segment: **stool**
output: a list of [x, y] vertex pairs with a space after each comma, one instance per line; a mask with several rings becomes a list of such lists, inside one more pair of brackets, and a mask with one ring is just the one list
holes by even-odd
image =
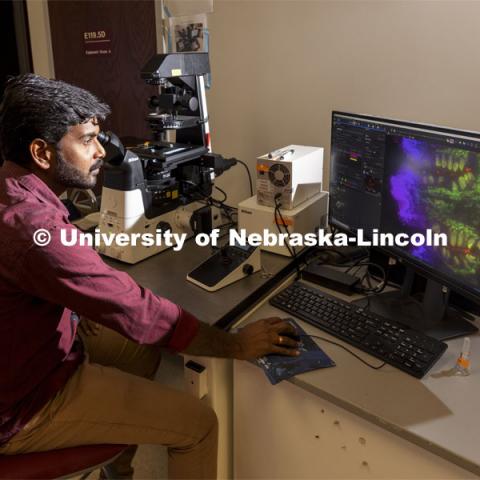
[[29, 480], [34, 479], [43, 479], [47, 480], [77, 476], [81, 475], [84, 479], [90, 472], [111, 462], [126, 449], [128, 445], [88, 445], [48, 451], [14, 455], [0, 455], [0, 480], [13, 479]]

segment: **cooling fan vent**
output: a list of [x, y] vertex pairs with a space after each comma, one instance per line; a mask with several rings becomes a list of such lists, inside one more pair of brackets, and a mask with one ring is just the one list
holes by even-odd
[[288, 185], [290, 181], [291, 175], [289, 169], [285, 165], [279, 164], [275, 164], [270, 167], [268, 173], [270, 182], [277, 187], [284, 187]]

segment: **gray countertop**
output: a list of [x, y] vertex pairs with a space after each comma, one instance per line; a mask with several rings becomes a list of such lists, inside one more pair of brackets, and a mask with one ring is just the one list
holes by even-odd
[[[449, 348], [428, 374], [423, 379], [419, 380], [387, 364], [380, 370], [371, 369], [342, 349], [321, 340], [315, 340], [336, 363], [336, 367], [301, 374], [288, 381], [422, 447], [480, 476], [480, 335], [472, 335], [471, 374], [465, 377], [449, 376], [446, 372], [452, 368], [461, 350], [463, 339], [448, 340]], [[266, 303], [249, 317], [248, 321], [273, 315], [287, 316], [279, 310]], [[343, 343], [319, 329], [297, 320], [307, 333], [321, 336]], [[345, 343], [354, 352], [373, 365], [380, 365], [381, 361]]]
[[102, 257], [106, 263], [115, 268], [127, 272], [139, 284], [151, 290], [158, 295], [165, 297], [178, 304], [195, 315], [201, 320], [211, 325], [219, 323], [223, 328], [238, 314], [244, 313], [247, 307], [257, 300], [261, 294], [275, 284], [290, 267], [290, 258], [265, 252], [261, 252], [261, 261], [263, 270], [230, 285], [216, 292], [210, 293], [191, 283], [186, 280], [186, 275], [203, 261], [211, 255], [212, 251], [210, 247], [199, 247], [191, 238], [180, 252], [175, 252], [171, 249], [162, 252], [134, 265], [126, 264], [106, 257]]
[[[370, 369], [345, 351], [325, 342], [319, 341], [320, 346], [336, 361], [336, 367], [302, 374], [289, 380], [294, 384], [406, 439], [476, 474], [480, 475], [480, 362], [480, 335], [472, 336], [472, 371], [469, 377], [446, 376], [445, 372], [453, 366], [461, 348], [463, 339], [448, 341], [449, 348], [427, 376], [420, 381], [388, 365], [379, 370]], [[210, 293], [186, 281], [185, 275], [211, 254], [210, 248], [197, 246], [193, 241], [189, 241], [180, 253], [168, 250], [147, 259], [135, 265], [129, 265], [110, 259], [104, 259], [108, 264], [131, 275], [138, 283], [179, 304], [211, 325], [222, 323], [224, 327], [238, 317], [276, 285], [287, 273], [290, 263], [289, 258], [262, 252], [262, 266], [269, 275], [263, 275], [259, 272], [214, 293]], [[287, 316], [266, 302], [250, 316], [249, 321], [274, 315]], [[312, 326], [299, 321], [307, 333], [333, 338]], [[365, 353], [349, 347], [363, 358], [375, 365], [381, 362]]]

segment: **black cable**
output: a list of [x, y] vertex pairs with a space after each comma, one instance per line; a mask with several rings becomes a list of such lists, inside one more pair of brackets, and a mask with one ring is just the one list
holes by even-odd
[[226, 222], [228, 223], [224, 223], [217, 226], [216, 228], [219, 229], [230, 227], [236, 223], [237, 222]]
[[328, 249], [315, 249], [306, 256], [304, 261], [307, 266], [314, 262], [318, 260], [322, 266], [333, 266], [341, 268], [355, 267], [359, 260], [355, 260], [353, 259], [347, 262], [339, 264], [334, 259], [325, 257], [331, 257], [329, 253], [338, 253], [342, 257], [346, 257], [348, 256], [336, 251]]
[[[293, 247], [290, 246], [288, 242], [290, 234], [288, 228], [285, 224], [283, 219], [281, 219], [282, 223], [283, 223], [286, 230], [287, 236], [287, 238], [285, 244], [286, 248], [287, 248], [290, 255], [293, 259], [296, 271], [296, 275], [295, 280], [297, 280], [301, 278], [301, 274], [300, 267], [298, 263], [298, 259], [296, 253], [294, 249], [292, 250]], [[275, 223], [279, 232], [281, 236], [283, 232], [281, 231], [280, 226], [277, 221], [277, 212], [280, 213], [278, 208], [276, 206], [274, 212], [275, 219]]]
[[210, 193], [205, 192], [201, 187], [192, 181], [183, 179], [181, 182], [190, 186], [194, 188], [204, 199], [208, 200], [212, 198]]
[[[366, 259], [362, 258], [352, 263], [348, 263], [342, 264], [332, 263], [326, 259], [325, 261], [321, 261], [321, 266], [332, 266], [340, 269], [345, 268], [347, 269], [343, 273], [348, 273], [354, 268], [358, 267], [355, 273], [350, 274], [353, 276], [357, 276], [361, 268], [365, 266], [371, 266], [377, 269], [381, 274], [381, 280], [378, 280], [371, 275], [369, 270], [367, 269], [366, 273], [360, 278], [359, 287], [355, 287], [355, 291], [367, 295], [371, 293], [378, 294], [382, 292], [388, 284], [386, 271], [382, 266], [374, 262], [370, 262]], [[341, 253], [337, 251], [328, 249], [328, 250], [319, 251], [311, 258], [305, 259], [304, 261], [307, 266], [314, 262], [319, 257], [326, 253]], [[371, 278], [373, 278], [379, 283], [374, 288], [371, 283]], [[366, 280], [368, 285], [367, 287], [362, 285]]]
[[282, 215], [281, 215], [278, 204], [276, 206], [274, 212], [275, 219], [274, 220], [278, 230], [279, 234], [282, 235], [285, 233], [281, 231], [280, 225], [277, 220], [277, 217], [280, 217], [280, 219], [286, 231], [287, 237], [286, 242], [285, 240], [285, 245], [291, 257], [295, 259], [296, 257], [296, 252], [293, 247], [290, 246], [288, 242], [290, 235], [288, 228], [288, 226], [286, 225]]
[[282, 226], [284, 227], [287, 235], [287, 241], [284, 243], [293, 258], [296, 259], [297, 257], [297, 253], [294, 247], [290, 245], [288, 241], [290, 237], [290, 232], [286, 223], [280, 210], [281, 204], [279, 203], [280, 195], [281, 194], [277, 194], [274, 199], [275, 203], [275, 222], [280, 234], [282, 234], [280, 227], [280, 225], [277, 220], [277, 213], [280, 218]]
[[229, 209], [230, 210], [237, 212], [238, 210], [238, 208], [236, 207], [232, 207], [234, 206], [229, 205], [224, 202], [225, 207]]
[[181, 182], [191, 186], [195, 188], [203, 197], [207, 199], [210, 198], [210, 194], [207, 193], [203, 191], [201, 187], [192, 181], [183, 179], [182, 178]]
[[232, 224], [236, 224], [237, 223], [232, 217], [232, 213], [225, 205], [221, 203], [217, 208], [219, 208], [223, 211], [225, 215]]
[[[281, 225], [285, 228], [285, 232], [287, 235], [287, 241], [284, 243], [290, 255], [294, 260], [297, 273], [296, 280], [300, 279], [301, 275], [300, 264], [302, 264], [306, 267], [310, 264], [307, 260], [307, 256], [300, 257], [296, 251], [294, 246], [289, 244], [289, 240], [291, 235], [289, 230], [288, 225], [283, 217], [281, 210], [281, 203], [279, 202], [281, 195], [280, 193], [277, 193], [274, 198], [275, 205], [274, 216], [274, 223], [276, 224], [279, 234], [282, 235], [283, 231], [282, 233], [280, 226]], [[277, 221], [277, 213], [280, 220], [281, 224]]]
[[[362, 293], [366, 294], [371, 293], [379, 294], [384, 290], [387, 285], [387, 275], [385, 269], [380, 265], [376, 263], [367, 261], [361, 259], [349, 266], [345, 272], [346, 273], [350, 272], [355, 267], [371, 266], [377, 269], [381, 274], [382, 279], [376, 287], [372, 287], [371, 282], [372, 277], [368, 269], [365, 274], [361, 277], [360, 282], [361, 286], [366, 279], [369, 287], [360, 286], [357, 290]], [[355, 273], [355, 276], [358, 272], [358, 269]]]
[[238, 210], [233, 207], [226, 205], [225, 203], [228, 197], [225, 191], [216, 186], [213, 187], [219, 190], [224, 196], [223, 200], [216, 199], [202, 190], [200, 186], [191, 181], [187, 180], [182, 180], [182, 182], [194, 187], [203, 197], [209, 205], [212, 205], [219, 209], [223, 211], [228, 219], [232, 224], [237, 223], [233, 219], [231, 215], [231, 210]]
[[357, 265], [356, 267], [356, 271], [353, 273], [352, 274], [353, 276], [357, 276], [357, 275], [363, 267], [362, 265]]
[[364, 261], [363, 259], [359, 259], [349, 266], [349, 268], [343, 273], [349, 273], [351, 269], [357, 266], [363, 262]]
[[372, 288], [371, 281], [372, 277], [367, 267], [367, 271], [361, 280], [361, 284], [366, 278], [369, 288], [363, 288], [362, 293], [369, 293], [380, 294], [384, 290], [387, 285], [387, 275], [384, 268], [380, 265], [372, 262], [366, 262], [358, 264], [361, 266], [370, 266], [375, 268], [382, 273], [382, 279], [378, 285]]
[[380, 365], [379, 366], [375, 366], [369, 363], [343, 345], [336, 342], [320, 336], [304, 334], [305, 335], [299, 335], [299, 337], [307, 337], [319, 339], [326, 342], [341, 348], [346, 351], [350, 354], [369, 367], [375, 370], [378, 370], [382, 368], [386, 365], [386, 362], [384, 362]]
[[219, 202], [223, 204], [227, 199], [228, 198], [226, 192], [217, 186], [215, 184], [214, 188], [218, 190], [218, 191], [224, 195], [224, 199], [222, 200], [216, 200]]
[[249, 181], [250, 192], [250, 196], [253, 196], [254, 194], [253, 189], [253, 185], [251, 175], [247, 164], [241, 160], [235, 159], [237, 162], [244, 166], [245, 170], [246, 169]]
[[297, 254], [294, 247], [289, 244], [290, 234], [288, 227], [281, 213], [280, 209], [281, 205], [279, 201], [280, 194], [277, 194], [274, 199], [275, 203], [274, 216], [274, 221], [276, 225], [280, 235], [281, 236], [283, 232], [281, 230], [280, 225], [277, 220], [277, 212], [280, 220], [286, 231], [287, 237], [286, 242], [285, 240], [285, 245], [290, 255], [293, 259], [297, 273], [296, 277], [296, 281], [301, 278], [301, 273], [299, 264]]

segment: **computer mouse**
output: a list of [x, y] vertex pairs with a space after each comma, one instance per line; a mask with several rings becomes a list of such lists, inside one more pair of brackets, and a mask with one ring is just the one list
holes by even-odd
[[291, 333], [292, 332], [280, 332], [279, 335], [283, 337], [287, 337], [297, 342], [300, 342], [301, 338], [299, 335]]
[[[295, 341], [300, 342], [301, 338], [298, 334], [289, 331], [285, 331], [283, 332], [279, 332], [279, 336], [287, 337]], [[282, 320], [286, 321], [292, 325], [295, 329], [296, 331], [296, 327], [294, 322], [292, 318], [288, 317]]]

